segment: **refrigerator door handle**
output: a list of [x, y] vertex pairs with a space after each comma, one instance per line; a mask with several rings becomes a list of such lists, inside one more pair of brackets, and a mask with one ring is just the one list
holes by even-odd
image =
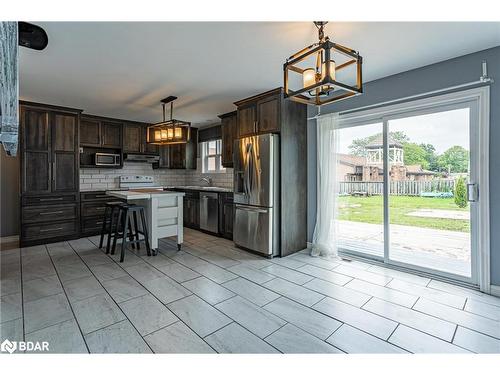
[[250, 207], [246, 206], [236, 205], [236, 208], [240, 210], [245, 211], [259, 213], [267, 214], [268, 212], [268, 210], [266, 209]]

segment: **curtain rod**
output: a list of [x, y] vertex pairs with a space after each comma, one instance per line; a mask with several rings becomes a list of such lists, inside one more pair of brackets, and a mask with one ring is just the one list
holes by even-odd
[[482, 60], [482, 76], [478, 80], [449, 87], [418, 94], [396, 99], [356, 108], [339, 112], [338, 113], [339, 115], [343, 115], [356, 112], [374, 108], [386, 106], [386, 105], [405, 102], [409, 100], [423, 97], [432, 96], [440, 93], [457, 90], [463, 88], [474, 86], [478, 86], [479, 87], [489, 85], [495, 81], [487, 75], [487, 62]]

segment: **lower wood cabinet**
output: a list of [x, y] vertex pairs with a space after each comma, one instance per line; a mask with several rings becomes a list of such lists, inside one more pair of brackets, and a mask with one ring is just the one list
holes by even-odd
[[80, 193], [81, 226], [80, 231], [82, 236], [91, 236], [100, 234], [104, 218], [105, 204], [108, 202], [116, 202], [121, 200], [107, 195], [105, 191], [90, 191]]
[[[79, 230], [77, 220], [70, 220], [70, 221], [27, 224], [23, 225], [21, 231], [22, 236], [24, 243], [23, 247], [28, 243], [37, 244], [35, 243], [57, 242], [57, 239], [62, 238], [67, 238], [71, 236], [78, 236]], [[52, 241], [47, 241], [48, 237], [52, 239]]]
[[219, 231], [221, 236], [228, 239], [232, 240], [233, 238], [234, 209], [233, 193], [219, 193]]
[[200, 213], [200, 199], [198, 191], [185, 191], [185, 195], [183, 201], [183, 220], [184, 226], [194, 229], [199, 229], [200, 223], [199, 219]]
[[76, 238], [79, 236], [79, 206], [77, 193], [58, 195], [54, 194], [39, 196], [23, 196], [21, 206], [21, 246], [25, 247]]

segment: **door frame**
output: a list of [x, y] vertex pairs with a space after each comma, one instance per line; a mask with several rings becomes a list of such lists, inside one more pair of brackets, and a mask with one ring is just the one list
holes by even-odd
[[[490, 89], [488, 85], [461, 91], [456, 91], [392, 105], [388, 105], [354, 112], [339, 113], [338, 129], [381, 122], [383, 126], [384, 148], [384, 167], [387, 168], [388, 162], [387, 142], [388, 136], [388, 121], [405, 115], [432, 113], [441, 108], [459, 106], [469, 102], [472, 113], [476, 111], [477, 125], [477, 145], [476, 156], [477, 180], [480, 198], [477, 207], [477, 214], [476, 243], [471, 243], [471, 252], [476, 246], [477, 254], [471, 254], [472, 270], [472, 277], [468, 280], [463, 280], [459, 277], [454, 276], [455, 280], [479, 286], [480, 290], [486, 293], [491, 293], [490, 270], [490, 241], [489, 186], [489, 137], [490, 99], [489, 95]], [[388, 200], [384, 199], [384, 264], [399, 266], [403, 265], [388, 259], [389, 233], [388, 228]], [[388, 185], [389, 175], [384, 173], [384, 198], [388, 197]], [[447, 278], [452, 275], [437, 271], [437, 275]], [[413, 270], [427, 272], [425, 268], [412, 266]], [[474, 272], [477, 277], [473, 280]], [[471, 241], [475, 241], [472, 235]]]

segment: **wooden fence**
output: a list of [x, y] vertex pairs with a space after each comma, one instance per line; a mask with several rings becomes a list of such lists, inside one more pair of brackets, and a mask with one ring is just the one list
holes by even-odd
[[[390, 181], [390, 195], [413, 196], [418, 196], [422, 193], [429, 192], [454, 192], [454, 180], [440, 179], [442, 180], [416, 181]], [[354, 193], [360, 193], [370, 195], [383, 195], [383, 182], [340, 182], [339, 190], [339, 194], [346, 195], [346, 194], [350, 195]]]

